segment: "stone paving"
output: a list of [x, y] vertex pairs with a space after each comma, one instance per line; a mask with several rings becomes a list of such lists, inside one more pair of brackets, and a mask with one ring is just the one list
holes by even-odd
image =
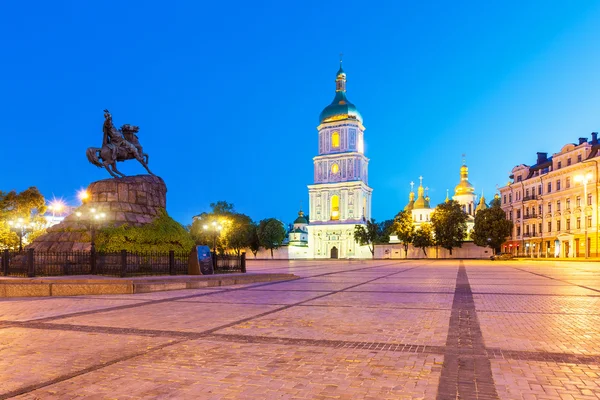
[[249, 261], [250, 271], [293, 273], [301, 278], [293, 281], [128, 295], [0, 299], [0, 398], [46, 399], [137, 399], [141, 398], [192, 399], [600, 399], [600, 267], [597, 263], [509, 261], [407, 260], [341, 261]]

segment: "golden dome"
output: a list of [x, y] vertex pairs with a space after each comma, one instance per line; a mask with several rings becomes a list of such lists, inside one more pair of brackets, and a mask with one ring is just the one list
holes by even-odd
[[468, 178], [468, 168], [464, 163], [460, 170], [460, 174], [461, 178], [460, 182], [455, 188], [455, 195], [473, 194], [475, 192], [475, 188], [469, 183]]

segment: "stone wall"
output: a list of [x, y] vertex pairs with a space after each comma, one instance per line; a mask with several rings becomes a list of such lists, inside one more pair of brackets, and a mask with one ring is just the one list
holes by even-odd
[[[38, 251], [89, 251], [91, 247], [91, 224], [98, 228], [109, 225], [118, 226], [125, 224], [132, 226], [142, 226], [151, 222], [166, 209], [166, 195], [167, 189], [163, 180], [157, 176], [145, 175], [139, 175], [121, 178], [112, 178], [94, 182], [90, 184], [87, 190], [89, 196], [82, 206], [76, 209], [59, 224], [49, 228], [47, 233], [34, 240], [27, 248], [32, 248]], [[94, 218], [103, 214], [104, 218]], [[76, 216], [79, 211], [81, 217]]]

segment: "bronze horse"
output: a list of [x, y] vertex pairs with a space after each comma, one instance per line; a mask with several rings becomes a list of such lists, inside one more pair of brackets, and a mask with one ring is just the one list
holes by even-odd
[[87, 149], [86, 154], [89, 162], [99, 167], [103, 167], [115, 178], [127, 176], [117, 169], [116, 162], [134, 159], [139, 161], [149, 174], [154, 175], [148, 167], [148, 154], [144, 153], [142, 147], [136, 134], [139, 130], [139, 127], [126, 124], [122, 126], [120, 130], [117, 130], [112, 123], [112, 115], [105, 109], [105, 120], [103, 128], [104, 136], [102, 148], [91, 147]]

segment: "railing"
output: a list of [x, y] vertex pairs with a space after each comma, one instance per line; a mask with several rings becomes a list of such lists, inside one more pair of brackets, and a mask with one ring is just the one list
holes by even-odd
[[[188, 274], [188, 253], [171, 251], [167, 252], [128, 252], [124, 250], [116, 253], [92, 252], [35, 252], [32, 248], [22, 252], [12, 252], [5, 250], [0, 252], [0, 275], [28, 277], [42, 276], [85, 275], [102, 275], [126, 277], [131, 276], [166, 275], [177, 275]], [[219, 255], [213, 261], [214, 273], [246, 272], [245, 263], [245, 252], [241, 256], [225, 255]]]
[[245, 253], [242, 253], [241, 256], [229, 255], [219, 255], [215, 258], [213, 258], [214, 272], [215, 274], [232, 273], [246, 273], [246, 264]]
[[536, 214], [526, 214], [523, 216], [523, 220], [534, 218], [536, 218], [539, 216]]
[[537, 199], [537, 195], [533, 194], [531, 195], [525, 196], [523, 197], [523, 201], [535, 200]]

